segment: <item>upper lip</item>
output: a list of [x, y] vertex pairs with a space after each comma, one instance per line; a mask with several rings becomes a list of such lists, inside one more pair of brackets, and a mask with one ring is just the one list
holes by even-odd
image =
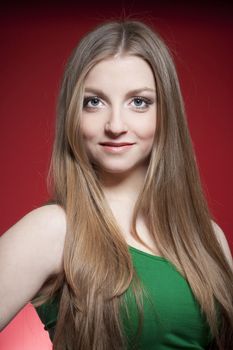
[[101, 143], [100, 144], [100, 145], [113, 146], [119, 147], [122, 146], [131, 145], [134, 143], [126, 142], [103, 142]]

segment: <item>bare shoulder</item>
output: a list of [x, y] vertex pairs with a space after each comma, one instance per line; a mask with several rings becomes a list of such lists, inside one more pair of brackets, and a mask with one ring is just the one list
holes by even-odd
[[229, 263], [233, 270], [233, 262], [230, 248], [228, 244], [228, 242], [225, 235], [223, 231], [217, 223], [212, 220], [212, 226], [213, 226], [216, 237], [221, 246], [224, 253]]
[[59, 272], [62, 268], [64, 242], [66, 230], [66, 219], [65, 212], [57, 205], [47, 205], [33, 210], [24, 216], [4, 233], [0, 238], [0, 308], [1, 312], [0, 319], [0, 330], [6, 326], [10, 321], [19, 311], [23, 307], [35, 296], [45, 282], [50, 276]]
[[36, 238], [43, 238], [44, 244], [48, 246], [54, 256], [54, 272], [56, 273], [60, 271], [61, 267], [63, 250], [66, 231], [66, 215], [64, 211], [60, 206], [55, 204], [47, 205], [38, 208], [29, 213], [27, 218], [29, 225], [32, 224], [33, 226], [37, 225], [38, 231], [34, 233], [39, 235]]
[[64, 211], [59, 205], [55, 204], [51, 204], [49, 205], [45, 205], [37, 208], [31, 211], [24, 216], [21, 220], [22, 222], [27, 220], [28, 222], [31, 220], [35, 221], [39, 224], [43, 224], [44, 225], [52, 228], [56, 227], [57, 229], [60, 228], [64, 227], [65, 222], [66, 220], [66, 216]]
[[66, 231], [66, 215], [63, 209], [58, 205], [54, 204], [50, 204], [35, 209], [28, 213], [9, 230], [9, 234], [14, 235], [15, 231], [17, 231], [17, 235], [19, 239], [24, 237], [27, 240], [28, 244], [38, 244], [38, 248], [40, 248], [42, 253], [51, 252], [49, 253], [51, 259], [50, 263], [51, 270], [51, 274], [59, 272], [61, 265], [63, 249]]
[[17, 224], [23, 223], [21, 225], [31, 226], [35, 229], [37, 227], [35, 234], [39, 232], [49, 238], [57, 238], [55, 239], [63, 241], [65, 236], [66, 228], [66, 215], [63, 209], [59, 205], [55, 204], [49, 204], [51, 205], [46, 205], [35, 209], [30, 212], [23, 217]]

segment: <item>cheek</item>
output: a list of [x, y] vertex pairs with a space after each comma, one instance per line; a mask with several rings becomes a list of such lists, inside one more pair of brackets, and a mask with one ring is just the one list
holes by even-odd
[[141, 124], [138, 129], [138, 137], [142, 140], [149, 143], [153, 142], [156, 130], [156, 122], [155, 118], [150, 118], [147, 123], [141, 123]]
[[86, 140], [90, 140], [97, 136], [98, 134], [98, 123], [92, 120], [86, 120], [81, 122], [81, 131], [84, 139]]

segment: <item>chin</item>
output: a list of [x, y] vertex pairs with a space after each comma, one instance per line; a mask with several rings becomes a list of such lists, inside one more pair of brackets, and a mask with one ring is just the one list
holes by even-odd
[[137, 164], [135, 164], [129, 167], [129, 165], [127, 166], [106, 166], [100, 165], [98, 166], [99, 170], [105, 173], [108, 173], [113, 175], [122, 174], [129, 174], [135, 170], [137, 169]]
[[101, 168], [102, 170], [103, 171], [107, 173], [115, 174], [119, 174], [128, 172], [132, 169], [126, 169], [120, 168], [122, 169], [116, 168]]

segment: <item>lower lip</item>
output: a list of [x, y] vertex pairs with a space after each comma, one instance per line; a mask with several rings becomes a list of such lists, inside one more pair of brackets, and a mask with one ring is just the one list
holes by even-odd
[[131, 145], [119, 146], [113, 146], [101, 145], [104, 149], [106, 151], [112, 153], [121, 153], [129, 149], [134, 145], [132, 143]]

